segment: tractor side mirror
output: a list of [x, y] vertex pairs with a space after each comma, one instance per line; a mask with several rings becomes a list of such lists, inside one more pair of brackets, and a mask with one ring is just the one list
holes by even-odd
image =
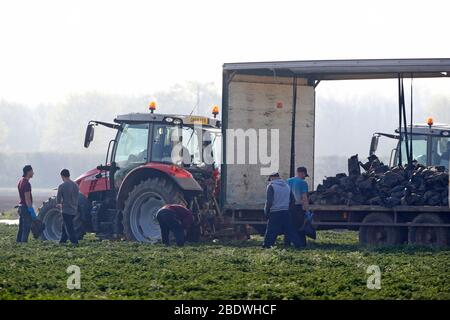
[[94, 124], [89, 124], [86, 129], [84, 143], [84, 147], [87, 148], [88, 148], [91, 142], [93, 141], [94, 137]]
[[379, 137], [380, 136], [376, 134], [372, 136], [371, 143], [370, 145], [369, 156], [375, 154], [376, 151], [378, 146]]

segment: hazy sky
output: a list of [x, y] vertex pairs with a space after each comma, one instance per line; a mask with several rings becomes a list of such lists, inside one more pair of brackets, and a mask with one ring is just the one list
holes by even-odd
[[188, 80], [221, 82], [221, 67], [224, 62], [316, 59], [450, 57], [449, 26], [449, 1], [342, 1], [250, 1], [246, 0], [208, 1], [131, 1], [123, 1], [1, 0], [0, 5], [0, 98], [32, 105], [60, 101], [69, 94], [90, 91], [125, 94], [144, 94], [166, 88], [172, 84]]

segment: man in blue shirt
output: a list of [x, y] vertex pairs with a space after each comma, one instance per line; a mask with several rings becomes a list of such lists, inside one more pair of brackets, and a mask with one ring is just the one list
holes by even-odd
[[[303, 246], [306, 246], [306, 240], [305, 233], [299, 229], [304, 225], [305, 211], [309, 210], [308, 209], [308, 185], [304, 178], [309, 176], [305, 167], [298, 167], [296, 171], [296, 176], [288, 179], [287, 182], [295, 198], [295, 210], [291, 214], [291, 221], [295, 228], [298, 232]], [[285, 237], [285, 245], [289, 246], [291, 241], [290, 241], [289, 237]]]

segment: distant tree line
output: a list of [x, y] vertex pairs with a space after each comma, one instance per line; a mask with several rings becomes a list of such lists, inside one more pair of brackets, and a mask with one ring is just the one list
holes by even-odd
[[[102, 127], [97, 127], [94, 141], [87, 151], [83, 146], [84, 132], [88, 121], [93, 119], [112, 122], [116, 115], [133, 112], [148, 112], [147, 107], [151, 100], [157, 100], [157, 112], [170, 113], [210, 115], [212, 105], [222, 103], [218, 86], [212, 83], [189, 82], [171, 87], [167, 90], [140, 96], [130, 96], [107, 94], [96, 92], [72, 95], [60, 104], [50, 104], [35, 106], [28, 106], [0, 99], [0, 186], [14, 186], [23, 164], [32, 162], [37, 170], [35, 186], [50, 187], [59, 182], [58, 171], [63, 167], [68, 167], [76, 175], [104, 161], [107, 143], [113, 138], [114, 130]], [[320, 182], [324, 175], [332, 175], [346, 170], [347, 158], [357, 153], [363, 161], [367, 155], [371, 137], [374, 132], [393, 132], [397, 126], [397, 102], [395, 97], [388, 98], [374, 94], [365, 94], [349, 93], [345, 99], [334, 97], [321, 88], [316, 96], [315, 169], [315, 181]], [[438, 95], [428, 96], [427, 92], [416, 93], [414, 118], [416, 122], [423, 122], [427, 116], [435, 116], [436, 122], [450, 123], [450, 95]], [[382, 144], [379, 149], [379, 156], [386, 161], [393, 146]]]

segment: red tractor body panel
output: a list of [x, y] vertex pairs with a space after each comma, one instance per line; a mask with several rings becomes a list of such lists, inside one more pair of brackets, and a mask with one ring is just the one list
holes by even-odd
[[[109, 180], [108, 173], [104, 171], [101, 171], [96, 168], [90, 170], [78, 177], [75, 181], [78, 184], [80, 193], [87, 197], [88, 197], [90, 193], [94, 192], [98, 192], [105, 191], [109, 189]], [[96, 176], [101, 173], [102, 176], [99, 180]]]
[[[191, 173], [184, 169], [172, 164], [149, 162], [133, 169], [127, 174], [119, 188], [119, 196], [122, 192], [123, 188], [123, 184], [127, 184], [131, 177], [133, 177], [144, 170], [149, 169], [167, 175], [175, 180], [182, 189], [190, 189], [189, 184], [185, 184], [181, 181], [188, 181], [192, 182], [195, 181]], [[80, 192], [85, 196], [88, 197], [90, 193], [97, 192], [108, 191], [110, 183], [108, 173], [94, 168], [81, 175], [75, 180], [79, 187]], [[101, 178], [95, 177], [99, 174], [101, 174]], [[194, 185], [193, 189], [197, 190], [196, 186]]]
[[127, 176], [129, 175], [136, 170], [138, 170], [144, 168], [156, 169], [157, 170], [165, 173], [171, 176], [179, 178], [191, 178], [193, 177], [191, 173], [184, 169], [172, 164], [161, 163], [155, 162], [149, 162], [132, 170]]

